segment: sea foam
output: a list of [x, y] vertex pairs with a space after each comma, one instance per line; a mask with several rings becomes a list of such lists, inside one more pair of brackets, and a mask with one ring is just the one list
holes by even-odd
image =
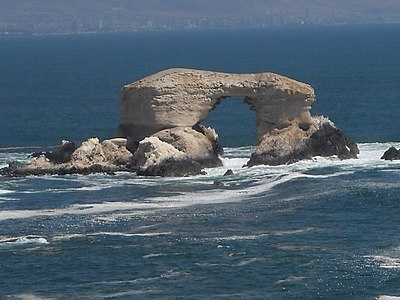
[[[347, 175], [365, 168], [369, 169], [392, 170], [400, 168], [400, 161], [384, 161], [379, 158], [387, 148], [393, 145], [399, 147], [398, 143], [371, 143], [367, 144], [359, 144], [360, 154], [358, 159], [340, 160], [335, 157], [318, 157], [288, 165], [274, 166], [256, 166], [249, 168], [243, 166], [247, 161], [254, 147], [226, 148], [226, 156], [223, 160], [223, 166], [211, 169], [206, 169], [207, 175], [202, 175], [183, 178], [162, 178], [140, 177], [130, 173], [120, 173], [115, 176], [101, 175], [97, 174], [88, 176], [49, 176], [43, 180], [68, 181], [77, 187], [48, 187], [42, 190], [24, 189], [24, 186], [19, 187], [18, 180], [14, 182], [16, 186], [12, 188], [20, 193], [52, 193], [75, 192], [79, 193], [96, 191], [127, 186], [142, 189], [152, 187], [163, 187], [161, 195], [147, 197], [141, 201], [134, 199], [126, 201], [105, 201], [98, 203], [75, 204], [65, 207], [53, 209], [25, 210], [6, 210], [0, 211], [0, 220], [27, 218], [42, 216], [59, 216], [67, 214], [75, 215], [96, 214], [107, 214], [107, 218], [117, 218], [121, 216], [140, 214], [159, 209], [177, 208], [195, 205], [225, 203], [243, 201], [247, 199], [265, 195], [276, 186], [295, 179], [302, 178], [317, 179]], [[223, 176], [227, 169], [232, 169], [235, 174], [231, 176]], [[225, 186], [213, 186], [214, 181], [222, 181]], [[10, 193], [11, 191], [1, 188], [0, 195]]]
[[32, 235], [27, 235], [29, 236], [23, 236], [11, 238], [4, 238], [0, 240], [0, 248], [3, 247], [7, 247], [5, 248], [16, 246], [32, 245], [36, 244], [41, 245], [50, 243], [44, 237]]

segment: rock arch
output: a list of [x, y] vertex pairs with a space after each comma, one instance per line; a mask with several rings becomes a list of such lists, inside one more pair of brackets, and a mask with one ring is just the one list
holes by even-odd
[[96, 137], [86, 141], [79, 147], [65, 141], [56, 152], [36, 153], [33, 161], [25, 166], [14, 164], [0, 170], [0, 175], [13, 176], [106, 172], [111, 174], [116, 171], [135, 171], [138, 175], [175, 176], [184, 176], [202, 174], [202, 169], [222, 165], [219, 155], [224, 154], [215, 129], [203, 127], [200, 123], [221, 99], [228, 97], [244, 97], [246, 102], [256, 111], [256, 128], [259, 144], [246, 166], [263, 164], [272, 165], [291, 163], [316, 156], [330, 156], [337, 155], [340, 159], [357, 158], [358, 148], [356, 144], [348, 140], [336, 126], [326, 117], [312, 117], [309, 111], [315, 99], [314, 91], [309, 85], [272, 73], [246, 74], [234, 74], [186, 69], [170, 69], [150, 76], [125, 86], [123, 90], [121, 109], [121, 123], [118, 128], [117, 136], [126, 138], [108, 140], [101, 142]]
[[256, 113], [256, 132], [259, 143], [265, 134], [275, 129], [281, 129], [289, 126], [295, 122], [306, 127], [313, 123], [310, 113], [311, 106], [315, 99], [314, 89], [310, 85], [273, 73], [237, 74], [178, 68], [165, 70], [124, 86], [122, 91], [121, 112], [121, 121], [116, 135], [129, 138], [133, 142], [138, 142], [144, 138], [164, 129], [179, 127], [191, 127], [205, 120], [208, 114], [221, 99], [229, 97], [243, 97]]
[[138, 174], [168, 176], [182, 176], [200, 173], [202, 168], [222, 165], [219, 155], [223, 153], [218, 136], [214, 129], [199, 125], [221, 100], [228, 97], [242, 97], [256, 113], [256, 134], [259, 144], [246, 166], [263, 164], [272, 165], [291, 163], [316, 156], [329, 156], [336, 155], [340, 158], [356, 158], [358, 151], [357, 145], [347, 140], [329, 119], [324, 117], [311, 117], [310, 112], [311, 106], [315, 99], [314, 89], [310, 85], [273, 73], [236, 74], [186, 69], [169, 69], [144, 78], [125, 86], [122, 91], [121, 112], [121, 121], [116, 135], [128, 138], [129, 149], [133, 152], [133, 167], [138, 170]]

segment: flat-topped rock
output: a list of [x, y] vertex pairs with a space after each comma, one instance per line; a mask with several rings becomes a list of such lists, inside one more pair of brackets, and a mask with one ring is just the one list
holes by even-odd
[[[256, 112], [256, 130], [258, 145], [247, 166], [263, 164], [272, 165], [291, 163], [316, 156], [337, 156], [341, 159], [357, 157], [358, 151], [357, 145], [346, 138], [343, 134], [327, 117], [312, 117], [310, 113], [311, 106], [315, 100], [314, 90], [310, 85], [271, 72], [252, 74], [236, 74], [188, 69], [170, 69], [152, 75], [127, 85], [122, 89], [121, 114], [121, 122], [118, 128], [117, 136], [127, 137], [133, 152], [140, 144], [139, 154], [151, 157], [158, 151], [162, 154], [162, 147], [154, 147], [158, 142], [151, 147], [144, 148], [141, 140], [149, 136], [156, 137], [161, 141], [169, 145], [184, 155], [176, 155], [176, 161], [196, 162], [203, 167], [213, 167], [221, 165], [218, 156], [224, 152], [219, 144], [215, 130], [208, 128], [206, 131], [200, 124], [222, 99], [229, 97], [244, 97], [244, 101]], [[157, 168], [151, 167], [145, 173], [150, 175], [152, 169], [155, 176], [160, 174]], [[136, 164], [139, 170], [143, 170], [143, 166]], [[173, 156], [169, 155], [167, 159], [170, 163]], [[162, 166], [163, 162], [159, 161], [157, 165]], [[196, 132], [195, 128], [203, 128]]]
[[311, 122], [310, 111], [311, 106], [315, 99], [314, 89], [309, 85], [274, 73], [236, 74], [189, 69], [168, 69], [124, 86], [122, 91], [121, 112], [121, 119], [116, 136], [126, 137], [130, 139], [132, 143], [137, 143], [144, 138], [164, 129], [179, 127], [192, 127], [206, 119], [208, 114], [218, 104], [221, 99], [228, 97], [244, 97], [245, 100], [256, 113], [257, 136], [260, 141], [264, 134], [276, 128], [280, 129], [288, 126], [294, 121], [307, 125]]

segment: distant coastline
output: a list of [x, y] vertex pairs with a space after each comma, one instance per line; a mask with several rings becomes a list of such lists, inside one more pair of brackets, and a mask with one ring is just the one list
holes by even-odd
[[103, 0], [91, 1], [58, 1], [44, 0], [34, 3], [28, 0], [8, 1], [1, 4], [0, 17], [0, 35], [47, 35], [109, 33], [118, 32], [187, 30], [243, 29], [285, 27], [339, 25], [374, 24], [387, 24], [400, 23], [400, 2], [393, 0], [367, 0], [331, 1], [323, 0], [319, 1], [305, 0], [301, 1], [227, 0], [212, 1], [208, 0], [194, 0], [187, 2], [178, 0], [158, 1], [153, 0], [107, 1]]
[[223, 31], [232, 31], [239, 30], [237, 31], [256, 30], [276, 30], [291, 29], [312, 28], [357, 27], [370, 27], [393, 26], [400, 25], [400, 21], [398, 22], [366, 23], [351, 23], [305, 24], [289, 24], [268, 26], [246, 27], [234, 26], [230, 27], [200, 28], [175, 28], [153, 29], [144, 28], [140, 29], [135, 29], [123, 31], [92, 31], [70, 32], [56, 32], [52, 33], [38, 32], [0, 32], [0, 37], [36, 36], [77, 36], [111, 34], [141, 33], [151, 33], [174, 32], [199, 32], [216, 31], [214, 32]]

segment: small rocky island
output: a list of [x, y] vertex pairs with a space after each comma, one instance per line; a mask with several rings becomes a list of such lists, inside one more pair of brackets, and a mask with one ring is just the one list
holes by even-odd
[[256, 112], [256, 130], [258, 146], [245, 166], [286, 164], [318, 156], [337, 156], [341, 159], [357, 158], [358, 150], [356, 143], [349, 141], [337, 127], [328, 118], [320, 116], [311, 116], [310, 109], [315, 100], [315, 90], [309, 85], [274, 73], [236, 74], [189, 69], [168, 69], [127, 85], [122, 88], [121, 119], [114, 138], [100, 142], [97, 138], [91, 138], [79, 145], [65, 141], [54, 152], [34, 153], [31, 163], [24, 165], [13, 163], [0, 171], [1, 176], [18, 176], [52, 174], [86, 174], [100, 172], [112, 174], [117, 171], [128, 171], [147, 176], [186, 176], [202, 174], [204, 168], [222, 166], [220, 157], [223, 153], [216, 130], [201, 125], [209, 113], [224, 99], [230, 97], [243, 97], [245, 102]]

